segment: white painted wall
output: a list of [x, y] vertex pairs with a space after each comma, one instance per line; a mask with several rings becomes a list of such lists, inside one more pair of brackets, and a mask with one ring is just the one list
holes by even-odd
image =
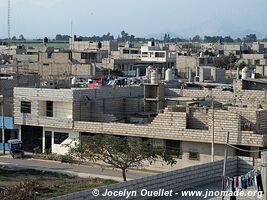
[[[68, 148], [64, 146], [64, 145], [72, 143], [74, 146], [74, 142], [79, 142], [79, 132], [75, 132], [69, 129], [64, 129], [48, 128], [44, 127], [43, 130], [43, 153], [45, 152], [45, 148], [44, 150], [45, 144], [45, 131], [51, 131], [52, 133], [52, 153], [54, 153], [58, 154], [63, 155], [68, 153]], [[54, 132], [60, 132], [69, 133], [69, 137], [64, 141], [60, 144], [54, 144]]]

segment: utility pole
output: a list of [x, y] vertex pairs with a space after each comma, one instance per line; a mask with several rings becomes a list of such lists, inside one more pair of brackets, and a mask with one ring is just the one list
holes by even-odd
[[211, 151], [211, 162], [214, 162], [215, 160], [214, 151], [215, 141], [214, 126], [214, 103], [213, 92], [211, 88], [210, 92], [211, 90], [211, 97], [212, 103], [211, 101], [212, 105], [211, 103], [212, 113], [212, 136]]
[[8, 41], [10, 46], [11, 34], [11, 19], [10, 21], [11, 17], [10, 18], [11, 14], [10, 16], [11, 10], [11, 4], [10, 0], [8, 0]]
[[215, 160], [214, 152], [215, 146], [215, 140], [214, 125], [214, 120], [215, 122], [214, 117], [214, 100], [212, 96], [212, 162], [216, 161]]
[[[228, 130], [226, 138], [225, 150], [224, 161], [223, 171], [222, 182], [222, 191], [225, 191], [225, 185], [226, 169], [227, 162], [228, 152], [229, 138], [229, 134], [230, 134]], [[222, 200], [224, 200], [224, 195], [222, 195]]]
[[0, 97], [2, 100], [1, 104], [2, 110], [2, 149], [4, 156], [5, 154], [5, 137], [4, 122], [4, 99], [3, 95], [0, 95]]

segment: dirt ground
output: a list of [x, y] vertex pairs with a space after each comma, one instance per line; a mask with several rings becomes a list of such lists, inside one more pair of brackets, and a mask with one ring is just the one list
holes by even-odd
[[[102, 186], [117, 183], [112, 180], [105, 180], [101, 179], [91, 178], [84, 179], [75, 177], [71, 177], [64, 175], [53, 173], [39, 171], [33, 170], [15, 170], [4, 168], [0, 168], [0, 190], [7, 189], [12, 189], [17, 187], [22, 184], [26, 183], [32, 187], [34, 187], [34, 195], [36, 199], [46, 199], [66, 194], [93, 188], [101, 187]], [[4, 199], [0, 194], [0, 199]]]

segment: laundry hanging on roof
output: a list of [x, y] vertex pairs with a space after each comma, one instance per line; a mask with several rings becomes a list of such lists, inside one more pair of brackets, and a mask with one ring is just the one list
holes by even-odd
[[252, 188], [256, 191], [259, 191], [264, 193], [261, 174], [257, 172], [258, 171], [254, 169], [244, 175], [232, 177], [227, 177], [226, 180], [226, 188], [228, 192], [232, 192], [239, 191], [246, 189], [248, 189], [248, 187], [254, 187]]

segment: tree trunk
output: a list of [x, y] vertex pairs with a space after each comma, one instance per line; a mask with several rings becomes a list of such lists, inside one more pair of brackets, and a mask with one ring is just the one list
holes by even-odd
[[127, 181], [126, 174], [126, 169], [122, 169], [123, 182], [124, 180], [126, 182]]

